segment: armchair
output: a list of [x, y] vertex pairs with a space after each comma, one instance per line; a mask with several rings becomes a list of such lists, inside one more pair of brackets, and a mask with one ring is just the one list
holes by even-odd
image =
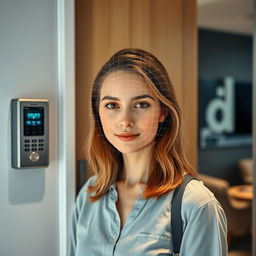
[[251, 158], [244, 158], [246, 159], [241, 159], [238, 164], [239, 166], [239, 170], [240, 170], [243, 181], [246, 184], [252, 184], [252, 166], [253, 162]]

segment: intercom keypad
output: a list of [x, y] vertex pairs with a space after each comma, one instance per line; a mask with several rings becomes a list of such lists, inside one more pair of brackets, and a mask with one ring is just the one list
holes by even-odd
[[35, 168], [47, 167], [49, 163], [49, 120], [48, 99], [25, 99], [19, 98], [17, 99], [12, 99], [11, 103], [12, 111], [12, 167], [14, 168], [21, 169], [30, 167]]
[[[44, 151], [44, 143], [41, 143], [45, 141], [41, 139], [38, 140], [34, 139], [33, 139], [31, 140], [24, 140], [24, 151], [28, 152], [30, 151]], [[36, 143], [37, 142], [39, 143]], [[31, 150], [30, 149], [31, 147]]]

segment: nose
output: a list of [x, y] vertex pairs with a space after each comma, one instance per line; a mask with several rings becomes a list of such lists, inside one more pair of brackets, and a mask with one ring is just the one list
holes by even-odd
[[124, 127], [122, 128], [129, 127], [133, 127], [134, 125], [134, 119], [133, 119], [131, 111], [128, 108], [127, 110], [123, 110], [121, 114], [120, 112], [119, 126]]

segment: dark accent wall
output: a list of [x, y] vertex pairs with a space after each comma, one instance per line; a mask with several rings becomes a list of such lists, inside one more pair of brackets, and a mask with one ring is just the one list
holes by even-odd
[[[240, 81], [252, 81], [252, 36], [232, 34], [221, 32], [202, 29], [199, 29], [198, 40], [198, 53], [199, 73], [199, 77], [204, 77], [213, 78], [227, 76], [231, 76]], [[252, 156], [252, 146], [241, 146], [239, 147], [215, 149], [209, 149], [199, 150], [198, 155], [198, 168], [199, 172], [226, 179], [233, 185], [238, 184], [242, 182], [238, 168], [238, 161], [243, 158], [247, 158]]]

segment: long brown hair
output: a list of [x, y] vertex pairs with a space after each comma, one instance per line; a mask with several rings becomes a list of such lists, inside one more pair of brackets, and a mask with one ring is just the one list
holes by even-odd
[[92, 202], [97, 200], [106, 193], [111, 185], [116, 181], [118, 173], [122, 168], [123, 163], [122, 154], [108, 142], [104, 134], [99, 114], [99, 99], [101, 86], [106, 76], [110, 73], [119, 70], [131, 71], [136, 73], [142, 75], [155, 97], [159, 100], [161, 107], [168, 113], [163, 123], [159, 123], [158, 131], [155, 138], [156, 142], [154, 153], [150, 162], [147, 185], [144, 191], [144, 198], [154, 197], [158, 198], [163, 195], [176, 188], [182, 182], [184, 171], [195, 177], [195, 172], [188, 162], [183, 151], [181, 140], [181, 113], [178, 105], [173, 87], [166, 70], [157, 58], [148, 52], [140, 49], [127, 48], [119, 51], [112, 56], [103, 66], [97, 75], [94, 81], [91, 92], [91, 113], [93, 117], [90, 121], [90, 130], [86, 147], [86, 160], [87, 158], [90, 173], [96, 175], [95, 183], [88, 188], [88, 192], [94, 194], [89, 198]]

